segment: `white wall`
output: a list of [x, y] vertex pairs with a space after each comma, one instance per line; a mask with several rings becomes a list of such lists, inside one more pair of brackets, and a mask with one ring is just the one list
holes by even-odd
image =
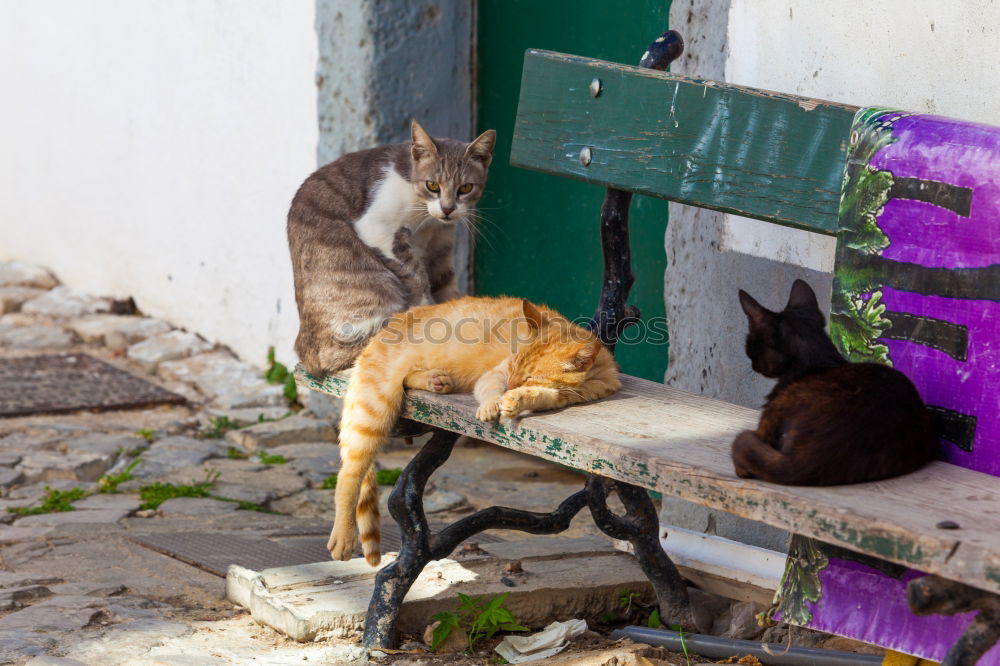
[[[862, 106], [885, 105], [912, 111], [929, 112], [992, 124], [1000, 124], [1000, 92], [996, 70], [1000, 57], [1000, 4], [992, 0], [912, 0], [808, 2], [783, 0], [732, 0], [728, 18], [728, 57], [726, 63], [726, 81]], [[833, 270], [834, 239], [728, 215], [724, 245], [729, 249], [825, 271]]]
[[279, 358], [289, 359], [297, 324], [284, 226], [287, 208], [297, 186], [315, 167], [317, 139], [315, 71], [317, 56], [313, 0], [0, 0], [0, 260], [17, 259], [48, 265], [67, 285], [97, 294], [134, 295], [141, 309], [228, 345], [246, 359], [261, 363], [268, 344], [277, 344]]

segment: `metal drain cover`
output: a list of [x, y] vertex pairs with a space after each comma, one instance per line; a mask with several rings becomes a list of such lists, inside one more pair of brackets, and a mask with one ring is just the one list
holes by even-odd
[[0, 359], [0, 418], [45, 413], [61, 413], [82, 410], [132, 409], [163, 404], [181, 404], [186, 401], [183, 397], [153, 384], [139, 377], [88, 355], [78, 354], [53, 354]]
[[[233, 564], [256, 571], [272, 568], [328, 561], [331, 557], [326, 547], [328, 535], [271, 536], [197, 532], [169, 532], [132, 535], [128, 537], [131, 541], [221, 577], [226, 577], [229, 566]], [[399, 529], [395, 523], [385, 523], [382, 527], [382, 552], [398, 551], [401, 541]], [[469, 539], [470, 542], [491, 543], [503, 541], [496, 537], [485, 534], [478, 534]]]

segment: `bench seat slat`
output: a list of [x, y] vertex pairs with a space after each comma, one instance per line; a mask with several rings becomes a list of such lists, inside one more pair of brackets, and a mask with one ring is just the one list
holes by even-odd
[[[475, 403], [471, 394], [440, 395], [422, 391], [409, 391], [404, 414], [416, 420], [590, 472], [662, 492], [863, 553], [953, 579], [994, 592], [1000, 592], [1000, 485], [995, 477], [943, 463], [935, 463], [903, 479], [840, 487], [806, 488], [744, 481], [734, 476], [729, 449], [736, 432], [755, 427], [759, 412], [625, 375], [623, 389], [606, 400], [524, 417], [516, 431], [502, 425], [487, 425], [474, 418]], [[339, 396], [346, 390], [347, 378], [335, 375], [319, 381], [300, 371], [296, 375], [304, 388]], [[959, 523], [961, 530], [941, 530], [934, 526], [945, 519]]]
[[[682, 76], [553, 52], [529, 49], [525, 57], [511, 160], [516, 166], [828, 234], [836, 233], [841, 184], [853, 117], [857, 107]], [[594, 77], [603, 81], [599, 97], [592, 97], [587, 86]], [[591, 165], [582, 166], [578, 154], [585, 145], [592, 149]]]

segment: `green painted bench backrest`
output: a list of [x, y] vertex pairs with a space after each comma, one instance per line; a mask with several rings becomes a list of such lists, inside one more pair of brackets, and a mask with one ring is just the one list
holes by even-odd
[[[857, 107], [677, 75], [554, 52], [529, 50], [525, 56], [511, 159], [513, 165], [688, 204], [828, 234], [836, 233], [839, 199], [852, 122]], [[591, 161], [586, 167], [579, 158], [583, 148], [590, 148]], [[590, 82], [600, 80], [600, 94], [592, 96]]]

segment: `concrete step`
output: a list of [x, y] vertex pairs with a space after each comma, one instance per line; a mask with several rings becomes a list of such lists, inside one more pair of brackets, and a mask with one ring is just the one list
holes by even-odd
[[[599, 537], [572, 539], [540, 538], [483, 544], [476, 550], [465, 548], [455, 552], [452, 558], [430, 563], [420, 575], [404, 601], [396, 628], [401, 632], [420, 635], [435, 613], [457, 609], [459, 592], [472, 596], [509, 594], [505, 605], [522, 624], [538, 629], [555, 620], [582, 618], [591, 621], [618, 608], [621, 591], [626, 588], [639, 594], [639, 600], [650, 601], [653, 597], [652, 589], [633, 556], [615, 550], [609, 540]], [[347, 562], [328, 561], [256, 571], [236, 566], [229, 567], [226, 586], [228, 600], [249, 609], [254, 619], [300, 642], [333, 637], [347, 637], [362, 629], [377, 571], [358, 558]], [[517, 560], [523, 573], [511, 573], [508, 564]]]

